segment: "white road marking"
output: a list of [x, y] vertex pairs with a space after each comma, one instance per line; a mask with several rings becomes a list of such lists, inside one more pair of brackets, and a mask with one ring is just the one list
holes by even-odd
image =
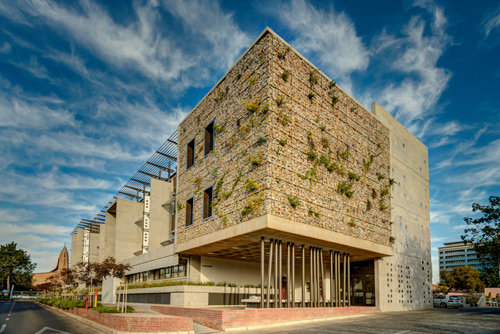
[[411, 331], [407, 330], [405, 331], [394, 333], [395, 334], [399, 334], [408, 333]]
[[[43, 334], [45, 331], [50, 330], [51, 332], [51, 334], [71, 334], [71, 333], [63, 331], [62, 331], [48, 327], [43, 327], [43, 328], [35, 333], [33, 334]], [[1, 331], [0, 333], [1, 334]]]
[[7, 321], [11, 318], [6, 318], [6, 322]]
[[4, 323], [0, 329], [0, 334], [4, 332], [6, 327], [6, 323], [5, 325]]

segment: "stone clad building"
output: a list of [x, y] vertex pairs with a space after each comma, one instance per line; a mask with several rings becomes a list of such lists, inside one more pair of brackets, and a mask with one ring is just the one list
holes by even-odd
[[[240, 304], [251, 295], [257, 296], [260, 307], [320, 307], [375, 306], [382, 310], [399, 310], [432, 307], [431, 280], [427, 148], [375, 102], [370, 112], [267, 27], [252, 45], [178, 126], [176, 168], [175, 177], [165, 180], [151, 178], [150, 190], [145, 192], [141, 203], [119, 199], [108, 208], [104, 225], [100, 229], [99, 258], [110, 254], [133, 265], [128, 281], [134, 283], [186, 280], [195, 283], [232, 283], [224, 286], [181, 285], [129, 290], [129, 300], [184, 306], [195, 306]], [[117, 282], [110, 280], [103, 285], [104, 301], [114, 301]], [[124, 213], [119, 219], [119, 207], [137, 207]], [[152, 210], [145, 215], [145, 204], [149, 200]], [[81, 254], [76, 241], [72, 253]], [[144, 237], [155, 244], [144, 247]], [[165, 193], [156, 184], [170, 187]], [[149, 223], [146, 231], [144, 222], [147, 216]], [[154, 204], [154, 196], [163, 198]]]

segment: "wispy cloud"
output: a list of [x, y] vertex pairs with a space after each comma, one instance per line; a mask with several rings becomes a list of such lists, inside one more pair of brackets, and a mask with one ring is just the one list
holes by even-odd
[[12, 49], [11, 44], [5, 41], [0, 47], [0, 53], [5, 54], [6, 54], [10, 53]]
[[352, 72], [366, 69], [369, 63], [369, 52], [358, 35], [351, 19], [343, 12], [337, 12], [331, 7], [327, 10], [320, 10], [307, 1], [303, 0], [293, 0], [288, 3], [280, 3], [277, 17], [296, 35], [291, 42], [299, 51], [319, 57], [319, 66], [334, 78], [339, 78], [344, 88], [349, 89], [350, 82], [349, 77]]
[[[395, 115], [398, 120], [410, 127], [414, 121], [422, 121], [427, 116], [435, 112], [435, 107], [443, 92], [446, 88], [452, 73], [436, 64], [452, 40], [446, 33], [446, 19], [442, 9], [438, 7], [432, 7], [432, 19], [430, 23], [430, 34], [425, 28], [429, 25], [422, 17], [413, 17], [403, 31], [404, 36], [390, 43], [391, 47], [383, 52], [390, 52], [394, 61], [391, 69], [404, 75], [403, 79], [398, 83], [391, 83], [382, 91], [381, 100], [382, 104]], [[418, 127], [413, 127], [412, 131], [418, 131]]]
[[488, 37], [492, 31], [493, 30], [499, 27], [500, 27], [500, 7], [499, 7], [494, 11], [492, 12], [487, 15], [486, 16], [481, 24], [482, 30], [483, 30], [486, 37]]

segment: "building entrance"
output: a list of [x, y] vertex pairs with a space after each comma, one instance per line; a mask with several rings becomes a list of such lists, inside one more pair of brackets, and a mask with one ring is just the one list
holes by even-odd
[[358, 306], [375, 306], [375, 285], [374, 262], [373, 260], [366, 260], [368, 261], [351, 262], [351, 281], [353, 282], [351, 291], [352, 297], [352, 304]]

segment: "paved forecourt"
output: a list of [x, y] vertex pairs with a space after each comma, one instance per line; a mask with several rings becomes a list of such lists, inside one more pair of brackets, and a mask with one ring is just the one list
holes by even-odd
[[260, 330], [246, 331], [245, 333], [259, 334], [282, 333], [296, 334], [309, 333], [319, 333], [326, 334], [330, 333], [341, 334], [361, 333], [372, 334], [418, 334], [422, 333], [487, 334], [500, 333], [500, 308], [468, 308], [464, 309], [433, 309], [418, 311], [373, 313], [360, 317], [343, 319], [275, 328], [269, 328]]

